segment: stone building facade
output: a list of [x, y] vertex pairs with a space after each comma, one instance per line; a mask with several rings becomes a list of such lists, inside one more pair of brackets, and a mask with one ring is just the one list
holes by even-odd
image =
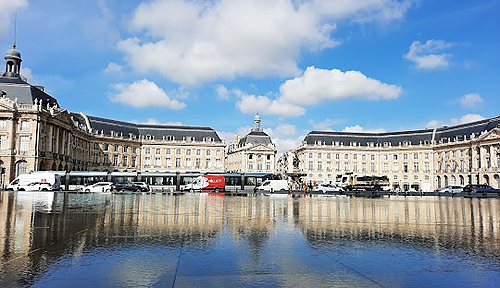
[[228, 147], [226, 159], [226, 172], [250, 173], [252, 172], [267, 173], [276, 173], [276, 161], [277, 149], [274, 143], [272, 143], [270, 136], [263, 131], [260, 126], [261, 122], [261, 117], [257, 114], [254, 118], [254, 128], [244, 137], [240, 139], [239, 135], [235, 133], [234, 142], [230, 143]]
[[[302, 180], [323, 183], [334, 183], [336, 176], [349, 172], [358, 175], [387, 175], [391, 182], [392, 189], [400, 188], [407, 191], [429, 191], [448, 185], [465, 185], [469, 184], [486, 183], [496, 188], [500, 188], [500, 116], [497, 117], [455, 126], [420, 130], [380, 133], [358, 133], [323, 131], [312, 131], [307, 134], [302, 143], [295, 151], [286, 154], [290, 159], [292, 154], [296, 154], [298, 158], [298, 171], [303, 174]], [[285, 172], [292, 174], [290, 161], [281, 160], [280, 163], [286, 163], [286, 167], [280, 168]]]
[[213, 128], [198, 126], [185, 126], [130, 123], [70, 112], [60, 107], [56, 99], [46, 93], [43, 87], [30, 85], [20, 74], [22, 61], [20, 52], [13, 47], [5, 55], [6, 65], [5, 71], [0, 77], [0, 165], [4, 171], [2, 183], [11, 182], [17, 175], [32, 171], [48, 170], [61, 171], [138, 171], [185, 172], [195, 170], [199, 172], [224, 172], [224, 152], [225, 144]]

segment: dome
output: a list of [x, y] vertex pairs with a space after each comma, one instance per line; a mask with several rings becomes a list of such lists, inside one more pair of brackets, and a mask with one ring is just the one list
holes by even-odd
[[8, 50], [6, 54], [5, 58], [12, 58], [21, 59], [21, 53], [17, 50], [14, 48], [9, 50]]

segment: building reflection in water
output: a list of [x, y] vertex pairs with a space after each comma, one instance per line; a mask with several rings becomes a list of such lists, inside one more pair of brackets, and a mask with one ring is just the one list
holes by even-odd
[[[189, 247], [202, 250], [213, 245], [222, 234], [229, 234], [234, 243], [245, 241], [254, 262], [259, 260], [261, 248], [281, 226], [287, 227], [280, 232], [294, 230], [316, 249], [328, 248], [363, 241], [385, 241], [402, 245], [411, 244], [437, 250], [452, 249], [460, 253], [470, 253], [482, 257], [500, 260], [500, 199], [480, 199], [421, 197], [361, 198], [321, 197], [309, 197], [296, 199], [267, 197], [221, 197], [204, 194], [189, 194], [182, 196], [155, 194], [121, 195], [105, 194], [2, 192], [0, 199], [0, 275], [7, 284], [11, 281], [21, 284], [33, 275], [43, 273], [51, 261], [67, 255], [77, 258], [87, 251], [101, 247], [144, 244], [171, 247]], [[291, 237], [285, 233], [281, 237]]]

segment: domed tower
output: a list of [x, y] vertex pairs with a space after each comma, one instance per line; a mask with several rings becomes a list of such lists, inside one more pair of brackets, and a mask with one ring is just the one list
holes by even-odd
[[261, 131], [260, 125], [261, 121], [261, 119], [258, 113], [257, 113], [255, 117], [254, 118], [254, 129], [253, 127], [252, 131]]
[[12, 49], [8, 50], [5, 57], [4, 57], [6, 61], [6, 66], [5, 71], [3, 75], [5, 77], [10, 77], [15, 78], [20, 77], [21, 65], [22, 60], [21, 57], [21, 53], [17, 50], [15, 49], [16, 45], [14, 44]]

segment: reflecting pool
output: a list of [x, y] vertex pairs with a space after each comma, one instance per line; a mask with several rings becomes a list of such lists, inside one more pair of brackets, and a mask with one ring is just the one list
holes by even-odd
[[0, 287], [498, 287], [500, 280], [500, 198], [482, 199], [440, 197], [385, 197], [375, 198], [262, 196], [232, 197], [203, 194], [168, 195], [164, 194], [115, 194], [52, 192], [0, 192]]

